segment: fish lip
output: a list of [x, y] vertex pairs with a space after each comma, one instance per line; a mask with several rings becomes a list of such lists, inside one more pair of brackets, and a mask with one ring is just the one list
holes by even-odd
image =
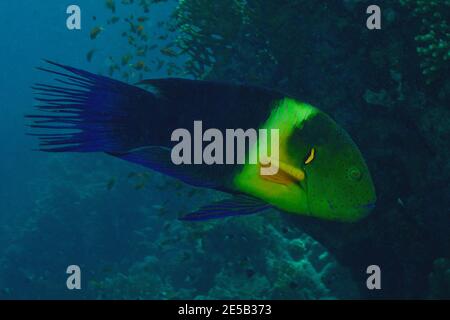
[[374, 209], [376, 206], [376, 201], [372, 201], [374, 202], [370, 202], [366, 204], [359, 206], [362, 208], [370, 211]]

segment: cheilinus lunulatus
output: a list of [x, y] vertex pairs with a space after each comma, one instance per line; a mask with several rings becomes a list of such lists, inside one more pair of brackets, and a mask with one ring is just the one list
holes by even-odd
[[[229, 216], [250, 214], [274, 208], [287, 213], [337, 221], [354, 222], [366, 216], [375, 205], [376, 198], [374, 186], [366, 163], [358, 148], [347, 133], [338, 124], [322, 111], [297, 99], [273, 90], [254, 86], [171, 78], [145, 80], [135, 86], [75, 68], [47, 61], [60, 70], [41, 68], [39, 69], [58, 75], [58, 84], [38, 84], [34, 86], [39, 114], [31, 115], [33, 134], [41, 138], [40, 150], [52, 152], [102, 152], [174, 177], [193, 186], [209, 188], [225, 192], [233, 196], [228, 199], [210, 204], [184, 216], [183, 220], [203, 220]], [[200, 119], [204, 126], [224, 131], [230, 128], [278, 129], [279, 134], [277, 159], [273, 159], [277, 164], [277, 173], [272, 175], [262, 175], [260, 170], [267, 162], [231, 164], [174, 164], [171, 157], [171, 151], [175, 144], [170, 135], [178, 128], [191, 128], [193, 123]], [[248, 147], [248, 158], [258, 150], [257, 145]]]

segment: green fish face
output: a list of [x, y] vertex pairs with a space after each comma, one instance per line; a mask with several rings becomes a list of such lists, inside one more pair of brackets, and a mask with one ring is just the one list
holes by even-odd
[[[234, 185], [238, 191], [246, 193], [263, 200], [284, 212], [315, 217], [323, 219], [352, 222], [366, 216], [375, 205], [376, 198], [373, 183], [367, 166], [358, 148], [346, 132], [324, 113], [314, 107], [286, 97], [274, 106], [270, 116], [262, 128], [279, 130], [279, 169], [277, 174], [273, 176], [260, 176], [259, 165], [247, 165], [234, 177]], [[256, 147], [250, 152], [256, 152]]]
[[319, 110], [303, 122], [301, 127], [294, 130], [293, 134], [289, 137], [288, 150], [291, 159], [302, 159], [298, 166], [302, 168], [305, 173], [305, 178], [300, 183], [301, 187], [305, 190], [309, 215], [326, 219], [353, 222], [365, 217], [375, 205], [376, 197], [375, 190], [369, 170], [358, 148], [347, 133], [328, 116]]

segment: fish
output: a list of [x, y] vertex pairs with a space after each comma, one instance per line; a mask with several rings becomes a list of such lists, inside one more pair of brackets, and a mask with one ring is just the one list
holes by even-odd
[[146, 184], [145, 182], [140, 182], [134, 186], [134, 189], [137, 190], [141, 190], [145, 188]]
[[145, 188], [147, 184], [150, 177], [149, 176], [147, 173], [137, 173], [133, 172], [128, 174], [128, 179], [135, 179], [134, 188], [136, 190], [140, 190]]
[[132, 66], [137, 70], [143, 70], [145, 67], [145, 62], [143, 61], [138, 61]]
[[145, 56], [147, 51], [147, 47], [145, 46], [146, 47], [138, 48], [136, 52], [136, 56]]
[[149, 17], [143, 16], [139, 16], [137, 20], [142, 23], [143, 22], [145, 22], [149, 20]]
[[161, 47], [160, 52], [163, 54], [170, 57], [177, 57], [178, 55], [174, 50], [169, 47], [164, 47], [166, 48], [162, 48]]
[[133, 45], [135, 44], [135, 38], [132, 36], [128, 36], [128, 44]]
[[111, 62], [110, 66], [108, 68], [108, 73], [111, 77], [115, 72], [115, 71], [120, 70], [120, 68], [116, 63], [112, 62], [112, 60], [110, 57]]
[[96, 51], [96, 49], [92, 49], [88, 52], [87, 52], [86, 56], [86, 60], [89, 62], [91, 62], [94, 54]]
[[144, 26], [142, 25], [138, 25], [136, 28], [136, 32], [139, 34], [141, 34], [144, 30]]
[[106, 0], [105, 4], [108, 9], [111, 10], [114, 14], [116, 11], [116, 5], [114, 0]]
[[[244, 84], [175, 78], [147, 79], [133, 85], [69, 66], [46, 60], [47, 65], [38, 70], [57, 76], [60, 84], [37, 83], [33, 87], [36, 102], [35, 113], [26, 115], [32, 135], [40, 140], [38, 150], [49, 152], [100, 152], [175, 178], [182, 183], [197, 187], [211, 189], [227, 193], [229, 197], [200, 207], [180, 217], [184, 221], [199, 221], [260, 213], [275, 209], [282, 213], [324, 220], [352, 223], [363, 219], [374, 209], [376, 202], [376, 193], [369, 169], [361, 152], [348, 133], [324, 112], [294, 96], [273, 89]], [[170, 138], [176, 128], [192, 128], [192, 124], [200, 118], [205, 127], [217, 129], [224, 133], [226, 129], [277, 129], [279, 133], [279, 149], [277, 162], [278, 172], [273, 175], [261, 175], [261, 170], [268, 162], [226, 164], [176, 164], [172, 161], [171, 152], [176, 142]], [[247, 149], [247, 158], [257, 149], [254, 145]]]
[[99, 34], [103, 31], [103, 28], [99, 26], [95, 26], [97, 27], [92, 28], [90, 32], [90, 36], [91, 40], [93, 40], [97, 38]]
[[114, 16], [108, 20], [107, 23], [109, 24], [113, 24], [117, 23], [120, 19], [119, 17], [115, 16]]
[[128, 64], [132, 58], [132, 55], [128, 54], [127, 54], [123, 56], [122, 55], [121, 62], [122, 66], [128, 65]]

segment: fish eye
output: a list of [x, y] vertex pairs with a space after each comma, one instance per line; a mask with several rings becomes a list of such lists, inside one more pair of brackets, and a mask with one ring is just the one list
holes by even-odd
[[307, 156], [304, 161], [304, 164], [307, 165], [313, 161], [315, 157], [316, 151], [315, 153], [315, 148], [311, 148], [311, 150], [310, 150], [308, 155]]
[[352, 181], [357, 181], [361, 180], [362, 176], [362, 172], [358, 168], [353, 166], [348, 169], [348, 175]]

